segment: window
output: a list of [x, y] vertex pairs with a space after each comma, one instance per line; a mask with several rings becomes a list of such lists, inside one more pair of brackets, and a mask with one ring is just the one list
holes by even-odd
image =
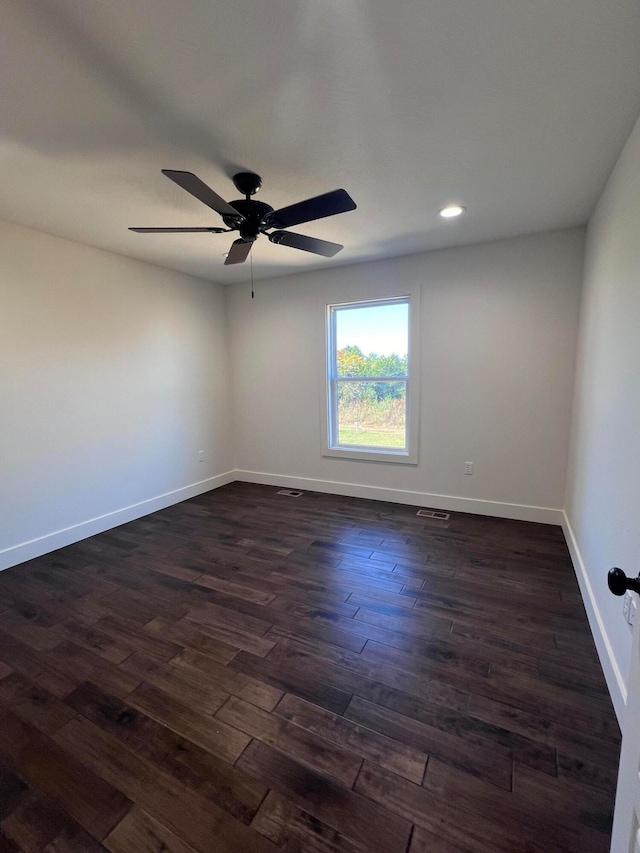
[[327, 423], [325, 449], [326, 455], [394, 462], [416, 462], [414, 401], [409, 377], [414, 373], [410, 351], [410, 326], [411, 296], [327, 306]]

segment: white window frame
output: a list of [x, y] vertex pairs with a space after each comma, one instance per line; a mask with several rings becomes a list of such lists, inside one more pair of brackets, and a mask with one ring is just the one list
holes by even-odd
[[[325, 327], [325, 364], [324, 368], [325, 404], [322, 428], [323, 445], [322, 452], [323, 456], [355, 460], [402, 464], [418, 464], [419, 387], [418, 368], [419, 290], [403, 294], [345, 302], [326, 304]], [[337, 377], [336, 360], [335, 320], [338, 311], [343, 310], [390, 305], [399, 303], [408, 303], [408, 359], [407, 376], [399, 379], [406, 382], [406, 447], [402, 449], [394, 448], [374, 448], [364, 445], [338, 445], [334, 439], [337, 434], [337, 391], [338, 379], [345, 382], [345, 377]], [[381, 381], [381, 377], [354, 377], [346, 381]]]

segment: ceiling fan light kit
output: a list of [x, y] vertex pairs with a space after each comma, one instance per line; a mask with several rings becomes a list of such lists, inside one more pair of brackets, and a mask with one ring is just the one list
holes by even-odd
[[332, 257], [342, 249], [343, 245], [283, 230], [293, 225], [301, 224], [356, 209], [356, 204], [344, 189], [339, 189], [274, 211], [270, 205], [250, 198], [263, 186], [261, 176], [251, 172], [240, 172], [233, 176], [233, 182], [237, 189], [245, 197], [228, 203], [191, 172], [162, 170], [165, 175], [185, 190], [219, 214], [227, 227], [173, 228], [129, 228], [138, 233], [188, 233], [201, 232], [216, 233], [239, 232], [239, 238], [234, 241], [225, 259], [225, 265], [243, 263], [249, 255], [252, 245], [260, 234], [265, 234], [272, 243], [286, 246], [326, 257]]

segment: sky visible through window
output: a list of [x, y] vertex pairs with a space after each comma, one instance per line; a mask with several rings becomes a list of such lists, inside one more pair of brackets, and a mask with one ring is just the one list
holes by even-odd
[[337, 311], [336, 322], [336, 341], [338, 350], [348, 346], [357, 346], [363, 354], [389, 355], [394, 353], [400, 356], [406, 355], [408, 348], [408, 304], [403, 303], [392, 305], [374, 306]]

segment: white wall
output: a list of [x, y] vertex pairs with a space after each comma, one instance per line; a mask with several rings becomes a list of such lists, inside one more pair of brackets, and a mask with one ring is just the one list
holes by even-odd
[[630, 137], [589, 224], [586, 251], [566, 507], [569, 534], [590, 618], [618, 715], [625, 701], [632, 635], [622, 616], [622, 602], [607, 591], [606, 571], [617, 564], [634, 578], [640, 570], [640, 478], [637, 471], [640, 458], [640, 122]]
[[[584, 235], [581, 229], [533, 236], [260, 282], [253, 301], [248, 286], [232, 286], [228, 293], [236, 463], [241, 478], [262, 482], [280, 483], [451, 508], [557, 522], [563, 507]], [[400, 293], [413, 284], [421, 285], [421, 403], [419, 465], [413, 466], [325, 458], [321, 457], [320, 418], [324, 401], [318, 365], [323, 359], [324, 304]], [[464, 476], [463, 462], [475, 462], [474, 476]]]
[[[232, 469], [225, 304], [222, 287], [13, 225], [0, 223], [0, 569], [201, 492], [225, 479], [217, 478]], [[205, 450], [205, 463], [198, 463], [198, 450]]]

